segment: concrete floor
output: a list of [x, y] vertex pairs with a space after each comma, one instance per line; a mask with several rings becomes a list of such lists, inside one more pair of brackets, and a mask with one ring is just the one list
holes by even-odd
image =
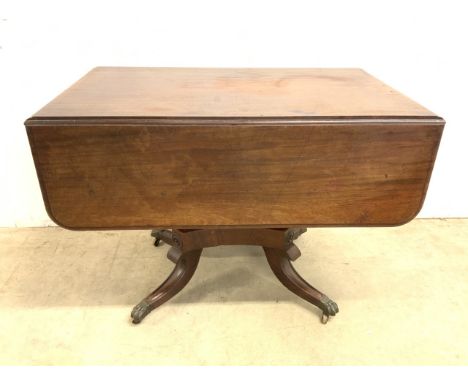
[[273, 276], [260, 249], [256, 247], [221, 247], [205, 250], [196, 274], [189, 285], [175, 298], [153, 312], [138, 326], [131, 325], [129, 316], [132, 306], [166, 278], [174, 265], [164, 257], [169, 246], [154, 247], [148, 231], [71, 232], [58, 228], [0, 229], [0, 364], [138, 364], [255, 365], [432, 364], [468, 364], [468, 220], [416, 220], [404, 226], [395, 228], [311, 229], [296, 241], [304, 255], [295, 262], [296, 269], [313, 285], [322, 290], [338, 303], [341, 312], [326, 325], [320, 323], [319, 310], [290, 293]]

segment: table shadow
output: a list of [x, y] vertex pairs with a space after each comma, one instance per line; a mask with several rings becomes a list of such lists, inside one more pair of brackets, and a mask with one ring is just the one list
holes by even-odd
[[[77, 235], [68, 231], [63, 231], [62, 241], [46, 240], [36, 238], [24, 240], [16, 251], [19, 261], [11, 267], [11, 273], [0, 286], [0, 306], [5, 307], [104, 306], [119, 305], [128, 305], [129, 309], [162, 283], [175, 266], [165, 256], [169, 246], [165, 245], [157, 248], [152, 245], [152, 240], [147, 233], [141, 234], [98, 233]], [[269, 303], [292, 302], [312, 311], [318, 311], [315, 307], [301, 299], [285, 288], [272, 273], [261, 248], [256, 246], [221, 246], [204, 250], [197, 270], [187, 287], [166, 304], [226, 303], [261, 302]], [[91, 244], [91, 239], [97, 237], [97, 244]], [[80, 241], [69, 239], [77, 237]]]

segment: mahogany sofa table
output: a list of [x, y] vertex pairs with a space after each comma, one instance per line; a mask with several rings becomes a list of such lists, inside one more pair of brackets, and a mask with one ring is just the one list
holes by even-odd
[[337, 304], [305, 281], [290, 264], [301, 255], [293, 241], [309, 227], [356, 226], [392, 226], [404, 224], [414, 218], [422, 206], [444, 126], [444, 120], [359, 69], [218, 69], [97, 67], [25, 122], [46, 209], [51, 219], [64, 228], [76, 230], [151, 229], [157, 245], [161, 240], [170, 245], [168, 256], [176, 265], [167, 280], [133, 309], [131, 317], [137, 324], [152, 310], [182, 290], [195, 272], [203, 248], [221, 245], [245, 244], [262, 246], [272, 271], [289, 290], [321, 309], [323, 323], [338, 312]]

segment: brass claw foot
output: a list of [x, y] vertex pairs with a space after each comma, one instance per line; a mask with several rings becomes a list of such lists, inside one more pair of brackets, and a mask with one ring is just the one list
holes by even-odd
[[140, 323], [146, 315], [150, 313], [152, 309], [151, 308], [149, 304], [144, 300], [138, 304], [134, 307], [131, 313], [132, 323], [136, 324]]
[[325, 324], [328, 322], [330, 316], [335, 316], [339, 311], [338, 305], [333, 301], [331, 299], [324, 295], [322, 301], [322, 308], [323, 312], [321, 320], [322, 323]]

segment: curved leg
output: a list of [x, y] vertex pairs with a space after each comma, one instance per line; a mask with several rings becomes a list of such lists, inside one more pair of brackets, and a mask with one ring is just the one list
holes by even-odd
[[167, 258], [174, 263], [177, 264], [177, 263], [182, 255], [182, 253], [180, 249], [175, 247], [171, 247], [168, 251], [167, 254]]
[[134, 324], [140, 323], [146, 315], [150, 313], [154, 309], [167, 301], [183, 289], [192, 277], [197, 267], [202, 250], [203, 249], [197, 249], [186, 253], [182, 253], [178, 260], [174, 269], [167, 279], [155, 290], [134, 307], [131, 313], [132, 320]]
[[334, 316], [339, 310], [337, 304], [330, 299], [325, 295], [306, 282], [297, 272], [292, 265], [287, 253], [281, 249], [263, 247], [266, 256], [271, 269], [282, 284], [291, 291], [300, 297], [318, 307], [323, 311], [322, 322], [327, 323], [329, 316]]

